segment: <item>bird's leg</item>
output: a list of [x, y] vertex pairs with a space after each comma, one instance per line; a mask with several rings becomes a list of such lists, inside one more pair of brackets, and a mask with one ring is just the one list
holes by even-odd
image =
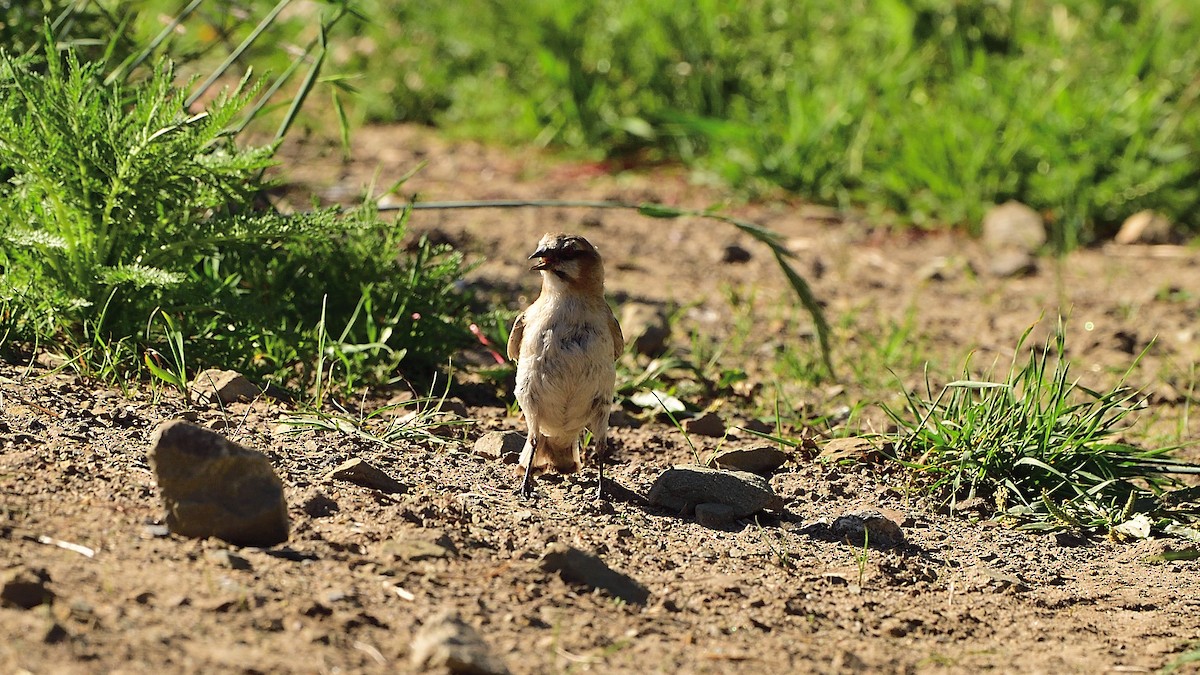
[[605, 500], [604, 479], [604, 466], [605, 456], [607, 452], [607, 443], [606, 439], [601, 438], [597, 440], [597, 454], [598, 480], [596, 498], [597, 502]]
[[529, 437], [530, 451], [519, 493], [523, 498], [531, 498], [533, 494], [533, 489], [532, 480], [534, 459], [536, 455], [537, 445], [537, 437], [536, 433], [531, 433]]

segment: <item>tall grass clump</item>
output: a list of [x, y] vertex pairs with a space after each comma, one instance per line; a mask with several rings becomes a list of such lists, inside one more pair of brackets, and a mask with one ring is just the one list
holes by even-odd
[[1143, 401], [1139, 394], [1122, 383], [1105, 392], [1088, 389], [1070, 376], [1070, 365], [1064, 357], [1065, 341], [1062, 325], [1041, 349], [1029, 350], [1026, 362], [1018, 363], [1030, 331], [1019, 340], [1011, 369], [1001, 381], [972, 377], [967, 366], [962, 378], [946, 385], [936, 396], [928, 385], [925, 399], [909, 393], [905, 412], [887, 410], [899, 428], [895, 446], [896, 457], [912, 470], [918, 484], [953, 508], [962, 500], [979, 498], [992, 501], [997, 511], [1019, 521], [1026, 529], [1097, 528], [1110, 532], [1147, 534], [1151, 523], [1162, 529], [1196, 520], [1200, 513], [1200, 489], [1183, 487], [1174, 474], [1200, 474], [1200, 467], [1170, 458], [1171, 448], [1141, 449], [1121, 439]]
[[60, 53], [50, 36], [38, 56], [19, 57], [0, 50], [0, 333], [8, 335], [2, 348], [11, 352], [35, 345], [59, 350], [81, 373], [119, 381], [138, 375], [143, 352], [168, 353], [185, 342], [190, 368], [212, 365], [236, 368], [298, 386], [313, 385], [314, 364], [324, 358], [341, 367], [342, 383], [351, 384], [426, 371], [440, 363], [465, 339], [465, 297], [453, 288], [463, 271], [463, 258], [454, 252], [421, 242], [408, 254], [400, 247], [407, 211], [394, 221], [382, 220], [372, 209], [281, 214], [261, 201], [274, 146], [243, 147], [236, 141], [259, 89], [246, 78], [196, 111], [185, 88], [178, 88], [171, 63], [163, 59], [141, 77], [104, 81], [112, 65], [102, 60], [82, 63], [72, 48]]
[[555, 144], [601, 154], [679, 158], [738, 185], [775, 184], [824, 203], [859, 206], [902, 223], [975, 227], [988, 205], [1016, 198], [1047, 214], [1059, 246], [1069, 247], [1109, 233], [1125, 216], [1151, 207], [1195, 230], [1200, 194], [1200, 115], [1196, 115], [1200, 66], [1200, 6], [1188, 0], [1113, 1], [1067, 0], [960, 1], [956, 0], [835, 1], [729, 0], [572, 3], [466, 1], [444, 6], [364, 0], [363, 7], [376, 21], [340, 58], [342, 64], [379, 73], [361, 99], [368, 118], [425, 121], [475, 135]]

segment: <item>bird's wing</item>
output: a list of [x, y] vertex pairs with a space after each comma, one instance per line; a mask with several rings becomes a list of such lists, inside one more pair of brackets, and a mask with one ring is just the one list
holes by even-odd
[[507, 354], [511, 361], [515, 361], [519, 360], [521, 343], [525, 326], [525, 313], [523, 312], [517, 316], [511, 329], [507, 346]]
[[610, 311], [609, 318], [609, 328], [613, 341], [614, 354], [613, 356], [615, 362], [620, 357], [624, 350], [624, 337], [620, 326], [614, 315]]

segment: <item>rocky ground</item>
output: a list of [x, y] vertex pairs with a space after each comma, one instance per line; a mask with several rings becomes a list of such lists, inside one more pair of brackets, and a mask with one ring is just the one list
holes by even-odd
[[[523, 429], [506, 402], [465, 376], [457, 417], [476, 421], [389, 446], [343, 431], [296, 431], [281, 423], [296, 407], [269, 399], [193, 402], [145, 386], [124, 395], [39, 366], [3, 363], [0, 367], [0, 635], [0, 670], [7, 672], [392, 672], [457, 665], [485, 672], [1146, 672], [1194, 667], [1200, 632], [1200, 561], [1160, 559], [1177, 541], [1155, 539], [1126, 544], [1069, 532], [1039, 535], [1016, 531], [972, 511], [951, 515], [936, 509], [894, 467], [858, 454], [845, 463], [817, 461], [831, 423], [808, 431], [812, 439], [748, 489], [767, 483], [776, 497], [753, 515], [682, 508], [651, 488], [670, 466], [695, 464], [693, 452], [673, 425], [626, 410], [616, 418], [609, 502], [593, 501], [595, 472], [540, 479], [534, 501], [518, 498], [516, 469], [499, 433]], [[1107, 246], [1073, 253], [1059, 262], [951, 235], [895, 234], [826, 210], [776, 200], [730, 207], [732, 212], [781, 232], [834, 323], [840, 380], [814, 385], [786, 384], [794, 408], [863, 431], [883, 429], [875, 407], [846, 419], [845, 408], [919, 380], [924, 359], [951, 368], [974, 350], [978, 362], [1007, 361], [1019, 335], [1042, 316], [1068, 315], [1074, 372], [1092, 386], [1107, 386], [1154, 340], [1129, 380], [1152, 395], [1132, 434], [1148, 443], [1189, 441], [1200, 431], [1188, 413], [1200, 348], [1195, 331], [1200, 281], [1194, 250], [1166, 245]], [[482, 261], [468, 283], [519, 310], [537, 291], [525, 258], [543, 230], [576, 230], [599, 246], [609, 264], [609, 289], [617, 304], [659, 305], [680, 316], [671, 342], [686, 348], [689, 330], [733, 337], [736, 321], [748, 321], [761, 358], [816, 349], [766, 250], [727, 226], [692, 219], [648, 220], [626, 212], [559, 209], [417, 212], [411, 228], [450, 239]], [[554, 198], [652, 201], [703, 208], [724, 196], [672, 169], [612, 173], [609, 167], [447, 142], [425, 129], [365, 129], [355, 137], [355, 162], [341, 165], [333, 148], [292, 147], [283, 154], [288, 175], [330, 201], [348, 200], [378, 172], [382, 184], [427, 160], [429, 164], [403, 188], [426, 199]], [[278, 476], [290, 531], [287, 542], [261, 547], [170, 534], [149, 453], [161, 423], [179, 419], [214, 432], [264, 457]], [[756, 438], [739, 429], [770, 405], [716, 401], [714, 410], [728, 434], [689, 434], [698, 454], [755, 446]], [[739, 362], [754, 377], [767, 381], [767, 368]]]

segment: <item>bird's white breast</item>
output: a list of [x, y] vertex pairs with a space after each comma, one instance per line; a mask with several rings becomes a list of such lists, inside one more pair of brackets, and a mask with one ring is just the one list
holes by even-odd
[[598, 404], [606, 408], [612, 401], [615, 378], [613, 338], [608, 325], [609, 311], [606, 305], [599, 306], [573, 298], [558, 296], [537, 303], [528, 310], [518, 366], [516, 394], [523, 409], [536, 413], [541, 432], [549, 436], [566, 436], [577, 434], [594, 419]]

